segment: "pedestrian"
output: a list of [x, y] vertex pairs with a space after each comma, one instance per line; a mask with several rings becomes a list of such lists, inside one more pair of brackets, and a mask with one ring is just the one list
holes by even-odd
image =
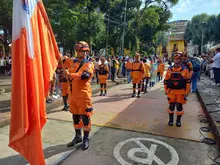
[[168, 124], [169, 126], [173, 126], [174, 114], [175, 108], [175, 106], [177, 110], [176, 112], [177, 116], [176, 125], [177, 127], [181, 127], [181, 118], [184, 113], [183, 109], [183, 105], [186, 104], [186, 97], [189, 95], [190, 91], [190, 84], [191, 82], [189, 77], [190, 77], [188, 69], [185, 66], [181, 65], [181, 53], [179, 52], [173, 56], [174, 61], [174, 65], [169, 67], [166, 74], [164, 81], [164, 87], [166, 96], [167, 95], [169, 106], [168, 110], [167, 110], [169, 114], [169, 120]]
[[196, 58], [198, 56], [195, 54], [194, 53], [193, 58], [190, 59], [192, 60], [190, 60], [193, 66], [193, 73], [191, 78], [192, 84], [192, 90], [191, 88], [192, 93], [196, 93], [197, 87], [197, 80], [199, 79], [201, 67], [200, 61]]
[[[86, 60], [90, 50], [89, 46], [86, 42], [82, 41], [80, 41], [80, 42], [76, 44], [75, 49], [77, 53], [77, 59], [73, 65], [72, 67], [65, 71], [66, 76], [71, 80], [72, 87], [70, 93], [69, 101], [70, 111], [72, 114], [73, 121], [75, 130], [75, 135], [74, 139], [66, 146], [71, 147], [82, 142], [82, 149], [85, 150], [89, 148], [89, 135], [91, 128], [91, 121], [90, 117], [91, 117], [93, 113], [92, 100], [91, 102], [92, 91], [90, 82], [94, 72], [94, 67], [93, 63]], [[82, 140], [82, 138], [82, 129], [83, 127], [84, 135]]]
[[215, 83], [212, 85], [218, 85], [219, 87], [220, 83], [220, 48], [217, 48], [216, 51], [216, 55], [211, 59], [210, 60], [212, 64], [212, 68], [214, 73], [214, 77]]
[[151, 66], [148, 62], [147, 64], [147, 60], [145, 58], [143, 59], [144, 73], [142, 83], [142, 90], [144, 93], [144, 94], [148, 92], [147, 90], [148, 86], [148, 84], [150, 77], [150, 72]]
[[99, 72], [98, 68], [99, 70], [100, 61], [99, 57], [96, 57], [96, 58], [95, 62], [96, 60], [94, 67], [95, 71], [96, 83], [99, 84], [98, 74]]
[[154, 57], [152, 57], [151, 60], [151, 69], [150, 76], [151, 74], [150, 83], [150, 87], [154, 87], [155, 83], [156, 85], [157, 79], [157, 71], [158, 65]]
[[116, 75], [117, 71], [116, 67], [117, 63], [116, 65], [116, 60], [115, 56], [112, 56], [111, 63], [110, 62], [111, 70], [111, 78], [112, 82], [115, 82]]
[[191, 79], [193, 72], [193, 66], [191, 62], [189, 61], [188, 57], [187, 52], [181, 53], [183, 52], [178, 51], [176, 52], [178, 55], [179, 53], [182, 58], [182, 65], [186, 67], [187, 68], [189, 72], [190, 78]]
[[106, 60], [105, 57], [101, 57], [101, 64], [99, 66], [99, 76], [100, 88], [100, 92], [101, 90], [100, 96], [106, 96], [107, 94], [107, 82], [109, 71], [108, 64], [105, 63]]
[[68, 69], [69, 67], [70, 69], [73, 64], [73, 62], [68, 56], [64, 56], [64, 58], [62, 62], [62, 70], [60, 74], [59, 80], [61, 85], [62, 96], [64, 105], [64, 109], [63, 107], [62, 111], [68, 111], [69, 107], [68, 102], [68, 97], [70, 93], [70, 86], [69, 88], [70, 83], [68, 79], [65, 74], [64, 70]]
[[140, 60], [140, 54], [138, 53], [136, 53], [134, 61], [132, 64], [131, 71], [131, 75], [133, 83], [133, 93], [132, 97], [136, 97], [136, 85], [138, 85], [138, 93], [137, 97], [140, 98], [141, 89], [141, 85], [144, 72], [144, 68], [143, 64]]
[[132, 63], [130, 58], [127, 58], [126, 61], [126, 65], [125, 63], [127, 77], [127, 82], [130, 83], [131, 81], [131, 75]]
[[157, 71], [158, 81], [162, 80], [163, 78], [164, 71], [165, 69], [165, 65], [161, 59], [159, 59], [158, 62], [158, 67]]

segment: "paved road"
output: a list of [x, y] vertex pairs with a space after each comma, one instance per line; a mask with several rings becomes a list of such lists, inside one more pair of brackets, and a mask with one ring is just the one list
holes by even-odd
[[[197, 99], [196, 95], [190, 95], [188, 103], [185, 107], [185, 114], [183, 118], [183, 126], [180, 128], [167, 126], [167, 101], [163, 90], [162, 83], [159, 83], [147, 94], [141, 97], [141, 99], [131, 98], [131, 84], [121, 85], [111, 88], [108, 92], [108, 97], [101, 97], [96, 94], [93, 98], [95, 113], [92, 119], [93, 124], [93, 128], [91, 136], [90, 147], [87, 151], [82, 151], [79, 146], [72, 148], [66, 148], [66, 144], [71, 140], [74, 135], [71, 118], [71, 114], [67, 112], [59, 112], [60, 107], [55, 108], [53, 113], [48, 114], [48, 121], [43, 131], [43, 142], [45, 157], [48, 165], [62, 164], [63, 165], [140, 165], [144, 164], [153, 165], [211, 165], [212, 161], [207, 157], [208, 149], [207, 145], [200, 142], [200, 137], [199, 130], [201, 126], [197, 120], [197, 113], [202, 113], [202, 109]], [[19, 155], [11, 149], [7, 147], [8, 141], [8, 126], [0, 128], [0, 164], [7, 165], [24, 165], [28, 163]], [[213, 137], [209, 133], [204, 136]]]

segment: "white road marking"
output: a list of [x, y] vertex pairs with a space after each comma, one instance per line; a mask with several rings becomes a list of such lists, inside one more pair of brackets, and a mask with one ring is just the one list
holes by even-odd
[[[127, 153], [128, 158], [138, 163], [140, 163], [150, 165], [155, 161], [158, 165], [177, 165], [179, 162], [179, 157], [177, 153], [174, 148], [166, 143], [163, 142], [155, 139], [147, 138], [131, 138], [133, 139], [128, 139], [117, 144], [115, 148], [114, 149], [114, 155], [118, 162], [122, 165], [132, 165], [132, 164], [124, 160], [121, 156], [120, 151], [123, 146], [128, 143], [134, 142], [141, 148], [136, 148], [130, 149]], [[158, 145], [155, 145], [158, 144], [168, 149], [171, 155], [171, 159], [167, 164], [162, 161], [155, 153]], [[142, 152], [147, 154], [147, 158], [142, 158], [135, 156], [135, 152], [136, 154], [138, 152]], [[155, 144], [151, 144], [150, 149], [149, 149], [140, 141], [147, 141], [155, 143], [157, 143]]]

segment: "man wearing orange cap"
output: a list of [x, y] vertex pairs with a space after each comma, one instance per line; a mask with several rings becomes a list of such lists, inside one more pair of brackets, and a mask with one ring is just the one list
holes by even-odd
[[131, 75], [133, 82], [133, 93], [132, 97], [135, 97], [136, 95], [136, 86], [138, 83], [138, 98], [140, 98], [141, 88], [142, 79], [144, 74], [144, 68], [143, 64], [140, 60], [140, 54], [138, 53], [136, 53], [134, 60], [133, 64], [132, 62], [131, 71]]
[[[94, 72], [94, 67], [93, 63], [87, 60], [86, 58], [89, 53], [89, 46], [86, 42], [82, 41], [78, 42], [75, 47], [77, 54], [77, 59], [74, 63], [72, 67], [69, 68], [69, 70], [66, 70], [66, 74], [69, 78], [71, 82], [71, 87], [69, 100], [70, 112], [72, 113], [73, 123], [74, 121], [75, 134], [75, 138], [66, 146], [71, 147], [75, 145], [75, 144], [83, 142], [82, 147], [83, 151], [84, 150], [88, 149], [89, 145], [89, 133], [91, 129], [91, 120], [90, 118], [93, 112], [92, 102], [91, 101], [92, 91], [90, 83], [92, 77]], [[83, 140], [82, 138], [82, 134], [81, 130], [83, 127], [84, 135]]]
[[[99, 66], [99, 76], [98, 76], [100, 84], [101, 91], [100, 96], [106, 96], [107, 94], [107, 82], [109, 71], [108, 65], [104, 63], [106, 62], [106, 61], [105, 57], [101, 57], [101, 64]], [[104, 94], [103, 92], [104, 90]]]
[[183, 104], [187, 103], [186, 102], [186, 97], [189, 95], [190, 91], [190, 84], [191, 82], [189, 76], [189, 72], [187, 68], [185, 66], [181, 65], [181, 55], [178, 53], [174, 55], [174, 65], [169, 67], [166, 74], [164, 81], [164, 86], [165, 92], [167, 96], [169, 105], [168, 111], [169, 115], [169, 120], [168, 124], [169, 126], [173, 126], [174, 111], [176, 106], [177, 111], [176, 112], [177, 115], [176, 126], [179, 127], [181, 126], [181, 118], [184, 113], [183, 108]]

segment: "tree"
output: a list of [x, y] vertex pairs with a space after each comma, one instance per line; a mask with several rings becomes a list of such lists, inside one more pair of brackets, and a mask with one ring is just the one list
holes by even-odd
[[10, 51], [9, 50], [9, 45], [11, 41], [12, 33], [12, 0], [1, 0], [0, 11], [0, 17], [1, 15], [0, 24], [0, 28], [2, 28], [4, 32], [4, 37], [3, 41], [5, 48], [6, 52]]
[[191, 41], [193, 45], [197, 45], [200, 52], [202, 40], [202, 33], [204, 34], [203, 39], [203, 44], [207, 44], [210, 39], [209, 34], [208, 26], [207, 25], [208, 21], [210, 18], [210, 16], [204, 13], [203, 14], [197, 15], [193, 17], [191, 21], [187, 26], [184, 37], [188, 42]]

